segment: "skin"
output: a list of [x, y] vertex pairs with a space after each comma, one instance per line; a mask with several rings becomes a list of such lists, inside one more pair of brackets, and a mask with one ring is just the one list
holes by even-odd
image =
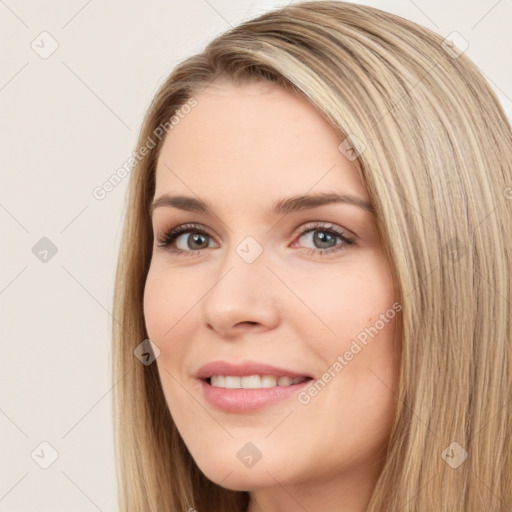
[[[249, 414], [218, 411], [205, 400], [195, 373], [206, 362], [222, 359], [238, 362], [257, 360], [320, 378], [351, 345], [356, 336], [388, 312], [396, 300], [392, 278], [378, 235], [375, 214], [353, 204], [337, 203], [271, 217], [265, 213], [275, 200], [301, 194], [334, 191], [370, 201], [355, 165], [337, 149], [343, 139], [306, 101], [272, 84], [235, 85], [218, 81], [196, 96], [198, 103], [166, 136], [157, 164], [155, 199], [166, 193], [198, 197], [211, 203], [215, 215], [189, 212], [165, 205], [154, 209], [152, 220], [155, 242], [144, 294], [144, 311], [148, 335], [161, 351], [156, 361], [166, 400], [179, 432], [201, 471], [212, 481], [229, 489], [250, 491], [249, 512], [289, 512], [301, 510], [332, 512], [363, 512], [380, 472], [394, 412], [399, 366], [396, 318], [389, 320], [308, 404], [300, 404], [296, 395]], [[194, 230], [179, 236], [174, 245], [189, 253], [175, 254], [157, 244], [170, 229], [186, 223], [197, 223], [211, 234], [194, 244]], [[356, 242], [348, 246], [336, 236], [323, 244], [312, 237], [324, 233], [322, 227], [301, 235], [299, 229], [315, 221], [338, 228]], [[261, 255], [250, 265], [237, 254], [236, 247], [249, 235], [264, 249]], [[257, 446], [263, 457], [248, 469], [235, 455], [248, 441]], [[344, 246], [341, 251], [327, 253], [330, 248]]]

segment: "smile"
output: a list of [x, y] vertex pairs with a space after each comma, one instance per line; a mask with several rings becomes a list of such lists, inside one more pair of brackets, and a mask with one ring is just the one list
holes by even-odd
[[[263, 376], [233, 377], [234, 383], [230, 384], [231, 376], [213, 376], [212, 378], [200, 380], [201, 392], [205, 401], [216, 409], [224, 412], [233, 413], [250, 413], [297, 396], [306, 386], [315, 381], [308, 377], [297, 377], [298, 382], [284, 385], [275, 385], [276, 381], [276, 377], [272, 376]], [[241, 388], [241, 380], [245, 378], [250, 378], [252, 384], [258, 386], [251, 388]], [[221, 379], [224, 377], [224, 386], [217, 386], [209, 382], [217, 377]], [[265, 377], [270, 377], [274, 380], [266, 379], [267, 387], [257, 387], [263, 385], [262, 381], [265, 381]], [[289, 377], [279, 377], [289, 383]], [[235, 387], [226, 387], [226, 382], [230, 385]]]

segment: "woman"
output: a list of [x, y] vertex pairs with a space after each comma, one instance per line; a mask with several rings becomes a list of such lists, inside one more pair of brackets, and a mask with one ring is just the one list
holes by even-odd
[[463, 52], [428, 30], [396, 16], [369, 7], [339, 2], [317, 1], [292, 5], [250, 20], [214, 39], [204, 51], [177, 66], [158, 92], [144, 120], [130, 182], [129, 200], [116, 280], [114, 343], [115, 421], [121, 508], [122, 512], [176, 510], [256, 512], [308, 510], [355, 512], [501, 511], [512, 508], [511, 415], [512, 365], [511, 343], [512, 140], [510, 126], [492, 90]]

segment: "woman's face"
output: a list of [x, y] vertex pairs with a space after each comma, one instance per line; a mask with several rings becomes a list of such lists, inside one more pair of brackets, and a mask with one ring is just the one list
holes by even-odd
[[[176, 425], [195, 462], [209, 479], [229, 489], [258, 491], [261, 501], [272, 496], [315, 504], [348, 488], [353, 495], [367, 492], [376, 477], [392, 420], [399, 364], [398, 345], [394, 343], [396, 314], [402, 306], [395, 302], [393, 283], [379, 240], [374, 213], [367, 209], [369, 198], [352, 161], [338, 148], [342, 140], [307, 102], [274, 85], [251, 84], [239, 87], [220, 81], [195, 97], [198, 104], [167, 134], [157, 163], [155, 200], [167, 195], [188, 197], [187, 201], [160, 200], [151, 213], [155, 242], [144, 294], [144, 311], [148, 336], [161, 352], [156, 361], [167, 403]], [[292, 199], [302, 196], [319, 196], [336, 193], [344, 200], [322, 204], [315, 199]], [[171, 229], [192, 223], [166, 247], [159, 245]], [[312, 378], [288, 387], [288, 376]], [[197, 377], [204, 364], [219, 362], [220, 367], [207, 369]], [[199, 202], [208, 203], [209, 209], [192, 208]], [[312, 485], [325, 491], [312, 497]], [[214, 385], [203, 379], [216, 374]]]

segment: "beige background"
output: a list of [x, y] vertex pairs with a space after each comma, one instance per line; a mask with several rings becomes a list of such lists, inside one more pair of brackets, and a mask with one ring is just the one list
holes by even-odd
[[[157, 88], [177, 62], [202, 48], [211, 38], [245, 18], [289, 2], [281, 1], [220, 0], [158, 1], [82, 0], [64, 1], [0, 0], [0, 40], [1, 46], [0, 87], [1, 151], [0, 226], [2, 237], [0, 276], [1, 347], [0, 374], [0, 511], [115, 511], [116, 492], [111, 415], [110, 335], [113, 282], [128, 177], [99, 201], [92, 191], [103, 184], [132, 154], [143, 114]], [[420, 23], [444, 36], [456, 30], [470, 43], [466, 53], [482, 69], [512, 118], [511, 24], [512, 0], [381, 0], [367, 3]], [[46, 470], [40, 466], [52, 463], [52, 448], [40, 444], [47, 441], [59, 456]]]

